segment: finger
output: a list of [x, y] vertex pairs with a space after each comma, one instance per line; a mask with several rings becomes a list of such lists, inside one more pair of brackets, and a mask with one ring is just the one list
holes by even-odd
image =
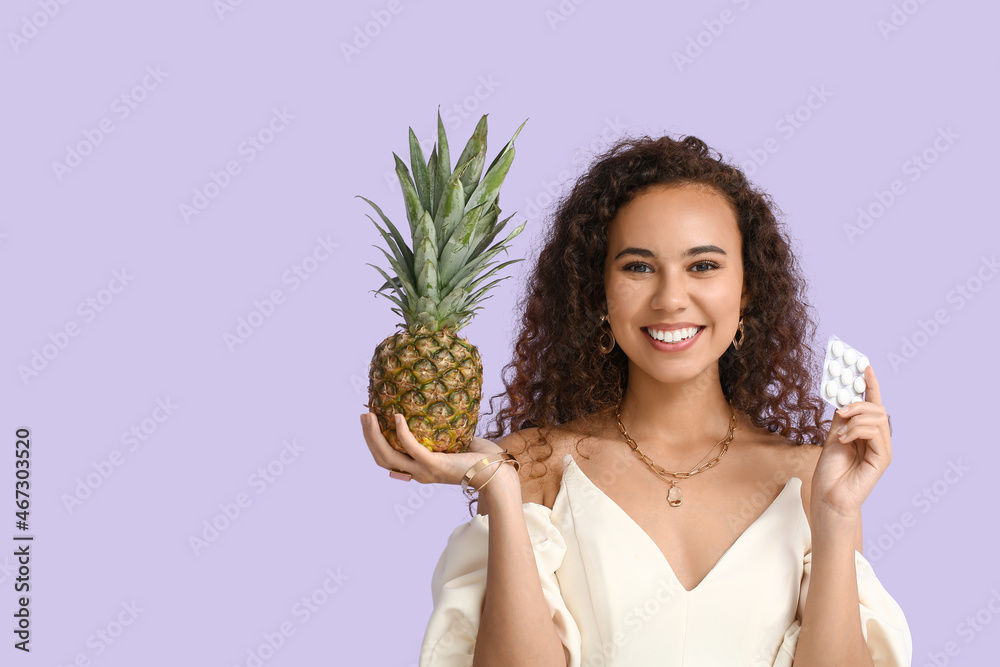
[[843, 417], [845, 421], [859, 415], [868, 413], [875, 414], [885, 414], [885, 408], [879, 404], [864, 400], [851, 403], [836, 410], [835, 414]]
[[377, 464], [381, 466], [383, 465], [383, 457], [381, 452], [375, 446], [369, 433], [370, 422], [369, 421], [369, 414], [361, 414], [361, 420], [363, 435], [365, 442]]
[[864, 393], [865, 401], [873, 403], [877, 405], [882, 405], [881, 400], [879, 386], [875, 373], [871, 365], [868, 365], [865, 369], [864, 374], [866, 385], [866, 389]]
[[404, 417], [400, 413], [393, 414], [395, 428], [397, 436], [406, 451], [412, 459], [420, 463], [429, 464], [434, 455], [423, 445], [419, 442], [409, 429]]
[[378, 424], [377, 418], [374, 414], [369, 412], [362, 417], [366, 442], [376, 461], [380, 466], [388, 469], [393, 468], [406, 471], [405, 466], [412, 467], [413, 459], [395, 449], [391, 446], [382, 434]]
[[864, 426], [856, 426], [848, 428], [846, 433], [841, 434], [838, 439], [840, 443], [845, 444], [855, 443], [856, 444], [864, 444], [876, 454], [884, 456], [886, 452], [885, 442], [882, 439], [882, 432], [875, 426], [868, 425]]
[[869, 426], [877, 428], [888, 425], [884, 413], [878, 412], [866, 412], [855, 415], [851, 418], [838, 430], [838, 435], [842, 429], [845, 433], [853, 427], [860, 426]]
[[[883, 441], [890, 447], [891, 435], [888, 422], [888, 417], [883, 406], [873, 404], [866, 402], [860, 402], [847, 407], [859, 406], [852, 411], [857, 413], [850, 417], [846, 425], [842, 427], [845, 431], [852, 425], [861, 424], [874, 426], [881, 432]], [[838, 436], [840, 429], [837, 430]]]
[[852, 423], [847, 426], [846, 431], [838, 436], [838, 440], [842, 443], [848, 443], [860, 440], [865, 442], [870, 449], [876, 454], [882, 456], [887, 456], [889, 453], [889, 448], [885, 440], [883, 431], [878, 423]]

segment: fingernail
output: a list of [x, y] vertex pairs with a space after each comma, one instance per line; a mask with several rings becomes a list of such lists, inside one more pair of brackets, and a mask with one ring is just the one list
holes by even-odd
[[846, 432], [847, 428], [846, 424], [845, 426], [842, 426], [838, 431], [838, 433], [842, 434]]

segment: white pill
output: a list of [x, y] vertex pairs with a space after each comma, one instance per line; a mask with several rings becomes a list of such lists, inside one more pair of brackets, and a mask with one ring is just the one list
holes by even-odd
[[844, 361], [846, 365], [850, 365], [854, 364], [857, 360], [857, 351], [852, 348], [848, 348], [844, 353]]
[[840, 390], [837, 396], [837, 400], [839, 404], [843, 406], [851, 403], [852, 394], [845, 388]]
[[851, 401], [851, 403], [860, 402], [864, 401], [863, 400], [860, 396], [854, 396]]
[[858, 359], [856, 363], [856, 368], [857, 366], [858, 371], [863, 373], [865, 369], [869, 364], [868, 358], [862, 354]]
[[839, 388], [838, 384], [836, 380], [831, 380], [826, 384], [825, 389], [826, 395], [831, 398], [835, 397], [837, 395]]
[[828, 371], [832, 377], [838, 377], [842, 373], [843, 369], [842, 365], [836, 360], [831, 360], [828, 366]]
[[840, 383], [843, 385], [850, 385], [853, 381], [855, 376], [852, 370], [848, 369], [844, 369], [840, 376]]
[[855, 379], [853, 384], [853, 388], [856, 393], [860, 394], [864, 392], [866, 388], [866, 384], [864, 378], [859, 376]]
[[844, 343], [839, 340], [835, 340], [832, 344], [831, 349], [834, 355], [839, 357], [844, 354]]

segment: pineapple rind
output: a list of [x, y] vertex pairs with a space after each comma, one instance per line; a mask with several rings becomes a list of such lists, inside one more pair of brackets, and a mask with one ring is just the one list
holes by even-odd
[[436, 332], [421, 331], [416, 334], [404, 331], [389, 336], [377, 346], [370, 365], [369, 409], [377, 414], [381, 432], [395, 449], [405, 452], [391, 420], [395, 413], [405, 414], [409, 429], [417, 440], [431, 451], [456, 452], [466, 451], [476, 430], [481, 394], [482, 363], [478, 350], [464, 338], [457, 337], [452, 331], [443, 330]]

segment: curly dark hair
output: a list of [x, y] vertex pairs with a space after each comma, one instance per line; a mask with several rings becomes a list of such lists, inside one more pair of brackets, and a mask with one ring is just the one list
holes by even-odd
[[506, 390], [490, 398], [491, 415], [496, 398], [507, 398], [484, 437], [495, 440], [510, 432], [536, 427], [541, 435], [528, 446], [527, 458], [543, 464], [553, 453], [544, 431], [572, 420], [608, 411], [621, 401], [628, 379], [628, 359], [619, 346], [609, 354], [600, 354], [602, 331], [600, 319], [605, 306], [604, 277], [609, 225], [617, 212], [637, 195], [654, 186], [708, 185], [727, 199], [735, 213], [742, 238], [742, 255], [747, 304], [744, 310], [744, 336], [739, 352], [731, 345], [719, 360], [719, 375], [724, 395], [734, 409], [747, 415], [755, 425], [776, 432], [796, 444], [820, 444], [825, 437], [824, 404], [813, 390], [818, 382], [815, 355], [810, 344], [816, 330], [805, 295], [806, 285], [776, 212], [781, 213], [769, 195], [750, 184], [741, 170], [723, 161], [721, 155], [696, 136], [654, 138], [645, 136], [620, 139], [603, 154], [598, 155], [568, 193], [557, 201], [551, 224], [518, 306], [521, 321], [513, 358], [500, 372]]

